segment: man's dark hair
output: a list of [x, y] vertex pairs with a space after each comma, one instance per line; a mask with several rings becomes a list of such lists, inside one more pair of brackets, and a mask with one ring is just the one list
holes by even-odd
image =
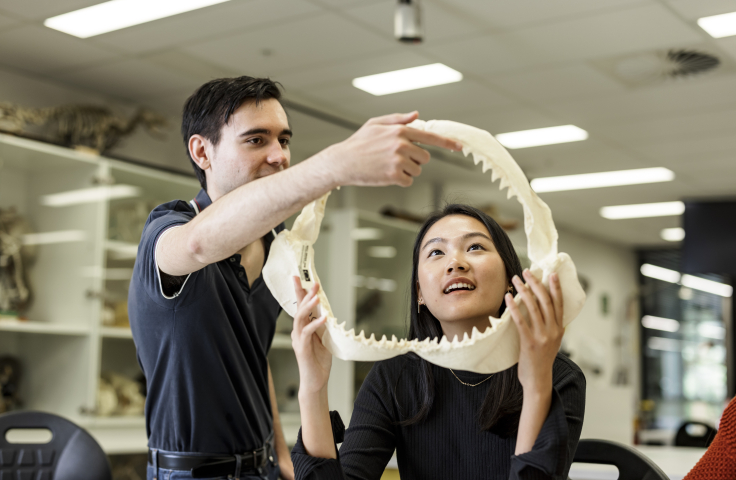
[[183, 110], [181, 131], [187, 154], [203, 189], [207, 189], [205, 173], [192, 159], [189, 150], [188, 143], [192, 135], [199, 134], [215, 145], [219, 143], [222, 127], [227, 124], [232, 114], [246, 101], [253, 100], [257, 106], [263, 100], [273, 99], [280, 100], [281, 94], [279, 83], [266, 78], [255, 78], [247, 76], [243, 76], [235, 78], [223, 78], [210, 81], [204, 84], [186, 100]]

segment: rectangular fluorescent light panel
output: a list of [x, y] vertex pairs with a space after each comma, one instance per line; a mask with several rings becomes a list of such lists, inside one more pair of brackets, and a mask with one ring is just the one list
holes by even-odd
[[573, 125], [558, 126], [498, 134], [494, 137], [505, 147], [511, 149], [518, 149], [546, 145], [565, 143], [585, 140], [589, 137], [587, 131]]
[[373, 95], [378, 96], [458, 82], [463, 79], [463, 74], [440, 63], [426, 65], [356, 78], [352, 82], [353, 86]]
[[584, 174], [539, 178], [531, 180], [531, 186], [537, 193], [574, 190], [618, 186], [651, 183], [671, 181], [675, 178], [675, 173], [666, 168], [660, 167], [650, 168]]
[[656, 279], [671, 283], [679, 283], [681, 276], [679, 272], [661, 267], [649, 264], [643, 264], [641, 267], [640, 272], [645, 276]]
[[22, 241], [24, 245], [43, 245], [59, 243], [76, 242], [80, 242], [86, 240], [86, 233], [81, 230], [66, 230], [62, 231], [53, 231], [49, 232], [26, 234], [22, 236]]
[[676, 227], [674, 228], [666, 228], [660, 231], [660, 235], [662, 239], [666, 241], [675, 242], [683, 240], [685, 236], [685, 232], [683, 228]]
[[677, 320], [647, 315], [642, 318], [642, 325], [646, 328], [653, 329], [670, 332], [676, 332], [680, 329], [680, 324]]
[[668, 202], [642, 204], [638, 204], [615, 206], [608, 206], [600, 208], [600, 215], [605, 218], [610, 219], [624, 219], [653, 217], [681, 215], [685, 209], [684, 203], [680, 201]]
[[46, 195], [41, 198], [41, 204], [45, 206], [60, 207], [86, 203], [91, 203], [104, 200], [135, 197], [141, 195], [141, 188], [134, 186], [120, 184], [122, 185], [102, 186], [76, 190], [55, 194]]
[[721, 38], [736, 35], [736, 12], [729, 13], [706, 17], [701, 18], [697, 21], [698, 25], [706, 31], [710, 35], [715, 38]]
[[49, 18], [44, 21], [44, 26], [81, 38], [86, 38], [190, 11], [225, 2], [230, 0], [113, 0]]
[[380, 228], [365, 227], [360, 228], [356, 228], [351, 231], [351, 238], [358, 241], [365, 240], [377, 240], [383, 238], [383, 232]]
[[650, 337], [647, 342], [648, 348], [655, 350], [675, 352], [679, 352], [681, 350], [680, 341], [675, 339], [660, 337]]
[[733, 287], [729, 285], [695, 276], [684, 274], [681, 279], [682, 285], [686, 287], [725, 297], [731, 297], [733, 293]]

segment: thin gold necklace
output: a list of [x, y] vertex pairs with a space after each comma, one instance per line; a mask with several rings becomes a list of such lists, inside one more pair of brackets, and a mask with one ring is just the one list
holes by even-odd
[[470, 384], [463, 381], [457, 377], [457, 376], [452, 369], [449, 369], [455, 378], [462, 384], [466, 386], [473, 387], [475, 387], [485, 382], [491, 378], [494, 374], [492, 374], [488, 377], [480, 382], [475, 384]]

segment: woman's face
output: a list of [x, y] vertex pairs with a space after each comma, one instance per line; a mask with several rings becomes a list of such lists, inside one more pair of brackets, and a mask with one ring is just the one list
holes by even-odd
[[490, 315], [497, 316], [508, 284], [504, 263], [498, 253], [487, 229], [483, 223], [476, 219], [465, 215], [451, 215], [443, 218], [434, 224], [427, 232], [421, 242], [418, 265], [418, 292], [429, 310], [441, 323], [444, 328], [451, 323], [482, 325], [487, 322]]

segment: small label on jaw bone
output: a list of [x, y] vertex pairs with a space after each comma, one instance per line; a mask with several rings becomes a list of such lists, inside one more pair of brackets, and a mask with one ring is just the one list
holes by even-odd
[[301, 249], [299, 260], [299, 273], [302, 284], [311, 284], [313, 280], [310, 272], [311, 262], [311, 254], [310, 250], [309, 245], [303, 245]]

